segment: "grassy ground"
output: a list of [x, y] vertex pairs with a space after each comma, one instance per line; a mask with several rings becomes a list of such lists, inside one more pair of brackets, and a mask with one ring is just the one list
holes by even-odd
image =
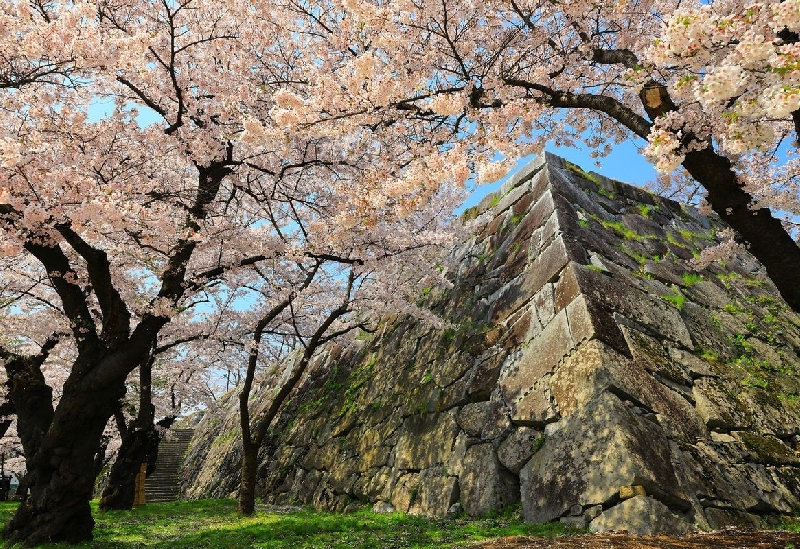
[[[524, 524], [513, 512], [500, 517], [477, 520], [460, 519], [444, 521], [398, 514], [378, 514], [365, 510], [347, 514], [336, 514], [302, 510], [285, 513], [258, 512], [253, 518], [237, 517], [235, 500], [203, 500], [149, 505], [135, 510], [101, 513], [95, 512], [96, 525], [93, 542], [79, 545], [47, 545], [41, 547], [114, 548], [118, 549], [151, 548], [168, 549], [193, 548], [325, 549], [452, 548], [492, 537], [513, 535], [554, 536], [568, 533], [559, 524], [533, 525]], [[16, 503], [0, 503], [0, 521], [6, 522], [16, 507]]]

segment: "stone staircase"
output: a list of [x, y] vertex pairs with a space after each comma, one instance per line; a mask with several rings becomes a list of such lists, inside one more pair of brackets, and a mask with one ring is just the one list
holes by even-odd
[[190, 429], [170, 429], [160, 443], [155, 469], [145, 482], [145, 494], [147, 503], [153, 503], [173, 501], [178, 500], [179, 490], [179, 482], [178, 473], [194, 430]]

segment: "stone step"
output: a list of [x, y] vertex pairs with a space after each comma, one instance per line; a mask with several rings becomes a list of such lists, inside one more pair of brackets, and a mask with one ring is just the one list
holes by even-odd
[[177, 500], [179, 493], [179, 479], [178, 472], [194, 431], [193, 429], [170, 429], [160, 444], [155, 469], [145, 480], [145, 497], [147, 502], [157, 503]]

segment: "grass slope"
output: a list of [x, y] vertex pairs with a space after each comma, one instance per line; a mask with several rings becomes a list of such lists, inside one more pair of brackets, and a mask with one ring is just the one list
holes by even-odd
[[[377, 514], [367, 510], [344, 514], [336, 514], [305, 510], [282, 513], [258, 512], [257, 516], [246, 518], [237, 516], [235, 500], [202, 500], [148, 505], [134, 510], [99, 513], [93, 505], [96, 524], [93, 542], [78, 545], [50, 544], [41, 547], [125, 549], [141, 548], [176, 549], [184, 548], [337, 549], [453, 548], [493, 537], [513, 535], [540, 536], [555, 536], [570, 533], [559, 524], [531, 525], [523, 523], [517, 513], [479, 520], [458, 519], [445, 521], [401, 514]], [[4, 524], [13, 513], [17, 503], [0, 503], [0, 519]]]

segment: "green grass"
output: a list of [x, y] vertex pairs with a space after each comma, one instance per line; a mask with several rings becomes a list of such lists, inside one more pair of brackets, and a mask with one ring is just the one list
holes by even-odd
[[642, 237], [633, 230], [625, 226], [622, 222], [605, 220], [599, 219], [602, 226], [613, 231], [616, 234], [626, 240], [633, 241], [641, 241]]
[[703, 280], [703, 276], [697, 273], [683, 273], [682, 276], [683, 285], [686, 287], [689, 287]]
[[[567, 530], [560, 524], [529, 525], [522, 522], [516, 509], [497, 517], [474, 520], [463, 518], [451, 520], [438, 520], [398, 513], [380, 514], [365, 510], [344, 514], [338, 514], [305, 510], [279, 514], [263, 512], [247, 519], [236, 515], [236, 502], [232, 500], [201, 500], [201, 501], [152, 504], [135, 510], [98, 513], [94, 502], [93, 508], [96, 525], [93, 542], [75, 545], [51, 544], [40, 546], [44, 548], [105, 548], [116, 549], [152, 548], [165, 549], [197, 548], [322, 549], [450, 548], [479, 540], [511, 535], [552, 537], [577, 532]], [[0, 503], [0, 518], [6, 523], [16, 507], [17, 503]]]
[[667, 294], [660, 297], [664, 300], [676, 307], [680, 311], [682, 310], [685, 303], [685, 296], [680, 293], [677, 289], [673, 289], [673, 293]]
[[639, 211], [641, 216], [648, 218], [650, 217], [651, 212], [658, 209], [657, 206], [648, 205], [644, 204], [639, 204], [636, 206]]

